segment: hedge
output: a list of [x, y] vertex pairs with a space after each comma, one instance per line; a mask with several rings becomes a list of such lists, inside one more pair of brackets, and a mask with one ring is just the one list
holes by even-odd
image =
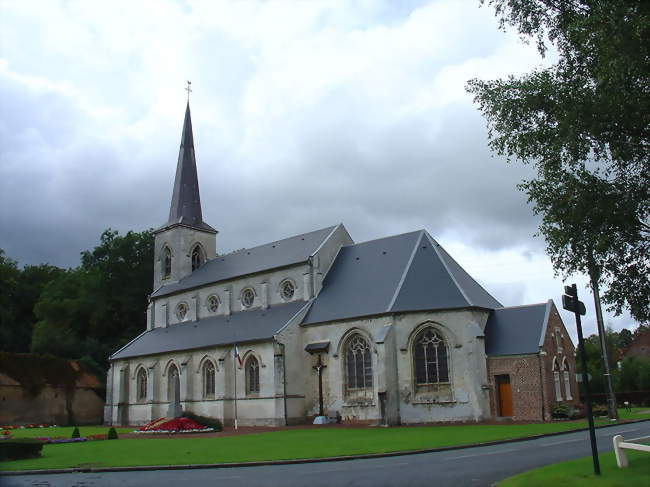
[[11, 460], [16, 460], [34, 458], [40, 457], [43, 446], [43, 442], [31, 439], [13, 439], [11, 440], [0, 440], [0, 461]]

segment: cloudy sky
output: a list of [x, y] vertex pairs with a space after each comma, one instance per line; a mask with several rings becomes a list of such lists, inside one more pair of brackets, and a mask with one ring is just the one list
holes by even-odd
[[[185, 81], [192, 80], [191, 105], [204, 220], [219, 230], [218, 250], [224, 252], [343, 222], [356, 242], [425, 228], [505, 306], [553, 300], [560, 306], [563, 281], [555, 278], [541, 238], [534, 236], [539, 221], [515, 185], [532, 174], [529, 168], [490, 155], [485, 124], [464, 87], [469, 78], [493, 78], [522, 73], [545, 62], [532, 46], [523, 45], [515, 34], [499, 32], [493, 11], [475, 0], [405, 1], [192, 1], [186, 0], [110, 1], [1, 0], [0, 13], [0, 248], [22, 264], [78, 265], [80, 251], [94, 247], [103, 229], [142, 230], [161, 225], [167, 218], [186, 98]], [[586, 333], [596, 330], [593, 307], [583, 276], [574, 277], [588, 306]], [[613, 328], [636, 327], [630, 317], [606, 315]], [[562, 314], [570, 331], [575, 328], [571, 315]]]

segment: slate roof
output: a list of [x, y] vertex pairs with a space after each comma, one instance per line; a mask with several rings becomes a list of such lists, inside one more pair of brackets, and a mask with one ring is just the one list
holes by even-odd
[[323, 284], [323, 288], [303, 321], [304, 325], [348, 318], [394, 312], [475, 307], [490, 309], [501, 308], [501, 304], [468, 275], [425, 230], [399, 235], [342, 247]]
[[485, 334], [485, 344], [486, 354], [490, 356], [501, 356], [537, 353], [543, 344], [552, 304], [552, 299], [545, 303], [502, 308], [491, 312], [486, 325]]
[[164, 328], [155, 328], [140, 335], [112, 355], [109, 359], [114, 360], [137, 356], [142, 356], [175, 351], [196, 349], [210, 346], [257, 341], [271, 338], [277, 333], [298, 313], [307, 305], [303, 300], [275, 306], [270, 308], [237, 312], [228, 316], [220, 315], [202, 319], [195, 322], [180, 323]]
[[188, 100], [186, 109], [178, 160], [168, 221], [159, 230], [166, 228], [172, 225], [179, 224], [206, 231], [216, 233], [214, 229], [203, 221], [197, 172], [196, 165], [190, 109]]
[[337, 227], [333, 226], [303, 234], [251, 248], [241, 250], [212, 259], [186, 277], [178, 282], [164, 286], [153, 293], [151, 297], [158, 297], [245, 275], [305, 262], [313, 255], [320, 246]]

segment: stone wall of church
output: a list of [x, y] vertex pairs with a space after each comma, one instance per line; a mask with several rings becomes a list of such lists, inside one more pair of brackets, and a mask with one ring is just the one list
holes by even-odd
[[[305, 275], [311, 276], [309, 265], [303, 264], [269, 272], [254, 274], [241, 278], [225, 281], [180, 293], [155, 299], [153, 306], [154, 310], [152, 319], [155, 327], [172, 326], [180, 321], [176, 313], [176, 309], [180, 303], [186, 303], [190, 309], [186, 319], [192, 321], [203, 318], [218, 315], [229, 314], [246, 310], [241, 301], [241, 292], [247, 288], [252, 288], [255, 294], [255, 298], [251, 309], [267, 307], [287, 302], [280, 293], [281, 285], [284, 281], [289, 280], [294, 284], [295, 290], [294, 295], [291, 301], [304, 300], [306, 287], [311, 288], [311, 277], [305, 279]], [[208, 298], [215, 295], [219, 298], [219, 306], [216, 312], [211, 312], [208, 307]]]
[[[154, 245], [154, 291], [162, 285], [178, 281], [192, 272], [191, 251], [196, 244], [200, 245], [207, 260], [212, 259], [216, 254], [216, 234], [202, 231], [182, 226], [175, 226], [169, 229], [156, 233]], [[166, 246], [172, 253], [171, 275], [163, 280], [164, 270], [164, 263], [163, 250]]]
[[[469, 420], [478, 421], [490, 416], [489, 397], [483, 334], [487, 313], [467, 311], [406, 313], [320, 324], [303, 327], [302, 360], [310, 366], [305, 368], [305, 402], [307, 415], [314, 416], [318, 410], [318, 377], [313, 367], [318, 359], [304, 352], [304, 345], [329, 340], [330, 350], [322, 358], [325, 368], [323, 378], [326, 414], [333, 415], [337, 412], [346, 420], [384, 421], [393, 424]], [[414, 374], [413, 339], [423, 328], [431, 326], [445, 339], [449, 357], [449, 382], [425, 388], [416, 386]], [[372, 387], [359, 390], [350, 390], [346, 381], [346, 345], [351, 336], [359, 334], [371, 344], [372, 368]]]
[[[284, 407], [281, 388], [277, 383], [276, 347], [272, 341], [238, 345], [242, 362], [241, 366], [235, 359], [232, 346], [206, 348], [201, 350], [172, 353], [115, 362], [109, 371], [109, 390], [104, 420], [108, 424], [140, 425], [161, 417], [165, 417], [173, 394], [173, 389], [170, 385], [170, 372], [174, 366], [179, 371], [180, 399], [183, 410], [219, 419], [226, 425], [233, 425], [235, 416], [235, 398], [239, 425], [265, 425], [278, 426], [284, 424]], [[259, 365], [259, 391], [249, 392], [247, 385], [246, 368], [248, 361], [254, 357]], [[215, 366], [215, 383], [214, 394], [206, 395], [203, 370], [208, 360]], [[138, 372], [142, 368], [147, 373], [147, 394], [145, 398], [138, 398]]]

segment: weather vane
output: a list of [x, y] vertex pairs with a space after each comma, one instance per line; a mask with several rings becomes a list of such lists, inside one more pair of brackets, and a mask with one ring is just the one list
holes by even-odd
[[190, 85], [191, 85], [191, 81], [188, 80], [187, 83], [187, 87], [185, 89], [187, 92], [187, 100], [189, 104], [189, 100], [190, 94], [192, 91]]

